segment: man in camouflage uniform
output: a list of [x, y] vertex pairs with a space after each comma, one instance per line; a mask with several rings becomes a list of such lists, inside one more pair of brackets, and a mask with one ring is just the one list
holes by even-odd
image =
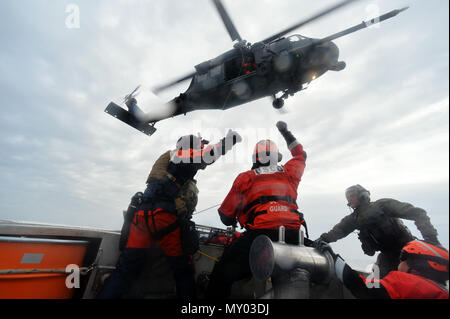
[[375, 264], [379, 267], [380, 275], [381, 279], [392, 270], [396, 269], [399, 262], [399, 256], [402, 248], [409, 242], [415, 239], [409, 230], [400, 219], [413, 220], [417, 228], [421, 233], [424, 240], [435, 245], [441, 246], [437, 238], [437, 232], [431, 223], [426, 211], [410, 204], [387, 198], [378, 200], [373, 202], [370, 201], [370, 192], [358, 184], [347, 188], [346, 195], [348, 201], [347, 205], [353, 209], [353, 213], [345, 217], [327, 233], [323, 233], [316, 242], [323, 241], [328, 243], [333, 242], [345, 237], [355, 230], [359, 230], [359, 238], [361, 242], [361, 246], [365, 254], [373, 256], [376, 251], [380, 251]]

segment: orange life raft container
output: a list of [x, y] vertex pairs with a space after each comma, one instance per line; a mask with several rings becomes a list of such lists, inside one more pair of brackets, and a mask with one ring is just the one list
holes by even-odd
[[[67, 276], [76, 275], [75, 272], [66, 273], [66, 267], [70, 265], [75, 265], [81, 268], [88, 243], [88, 241], [57, 239], [0, 236], [0, 299], [62, 299], [71, 298], [74, 292], [75, 288], [71, 287], [75, 281]], [[69, 284], [66, 284], [66, 279]]]

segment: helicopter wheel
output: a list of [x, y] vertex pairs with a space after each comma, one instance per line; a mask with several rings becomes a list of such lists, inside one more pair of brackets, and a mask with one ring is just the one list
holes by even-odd
[[281, 98], [277, 98], [273, 100], [273, 107], [276, 109], [281, 109], [284, 105], [284, 100]]

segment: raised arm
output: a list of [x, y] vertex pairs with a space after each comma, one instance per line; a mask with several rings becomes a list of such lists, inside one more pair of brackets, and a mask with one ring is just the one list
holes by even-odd
[[205, 147], [202, 151], [202, 156], [201, 156], [203, 164], [209, 165], [215, 162], [221, 155], [225, 155], [229, 150], [231, 150], [234, 145], [242, 141], [242, 137], [237, 132], [230, 129], [225, 137], [221, 139], [218, 143]]
[[291, 159], [283, 165], [284, 169], [288, 172], [291, 182], [296, 190], [304, 172], [306, 165], [306, 161], [307, 155], [302, 146], [293, 135], [287, 128], [287, 124], [285, 122], [279, 121], [276, 125], [281, 134], [285, 140], [288, 148], [292, 154], [293, 158]]

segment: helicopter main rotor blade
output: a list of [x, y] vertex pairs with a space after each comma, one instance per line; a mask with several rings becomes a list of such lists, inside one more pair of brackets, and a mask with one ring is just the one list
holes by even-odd
[[329, 36], [319, 40], [318, 42], [314, 42], [314, 44], [319, 44], [331, 41], [359, 30], [381, 22], [390, 18], [394, 17], [400, 13], [400, 12], [404, 11], [410, 7], [404, 7], [404, 8], [391, 11], [376, 18], [367, 21], [363, 21], [362, 23]]
[[351, 3], [359, 0], [345, 0], [329, 8], [324, 10], [313, 16], [284, 30], [262, 41], [262, 42], [266, 44], [271, 42], [288, 33], [315, 20], [320, 18], [330, 13]]
[[227, 30], [232, 40], [232, 41], [237, 40], [241, 43], [242, 40], [230, 17], [222, 4], [220, 0], [212, 0], [218, 11], [221, 18], [224, 23]]
[[155, 94], [160, 92], [172, 86], [182, 82], [191, 78], [197, 73], [195, 72], [193, 72], [181, 78], [166, 84], [152, 88], [152, 90]]

